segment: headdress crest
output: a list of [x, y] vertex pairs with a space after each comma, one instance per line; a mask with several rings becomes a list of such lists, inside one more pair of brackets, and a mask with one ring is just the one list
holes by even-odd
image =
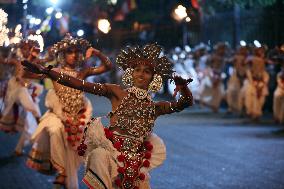
[[124, 70], [124, 74], [122, 78], [123, 84], [130, 87], [133, 85], [133, 81], [132, 74], [134, 70], [135, 66], [139, 65], [144, 64], [150, 65], [153, 69], [154, 73], [153, 78], [151, 82], [148, 87], [148, 91], [156, 92], [160, 90], [162, 86], [163, 80], [172, 78], [173, 70], [173, 65], [165, 55], [161, 55], [162, 51], [162, 47], [156, 44], [158, 43], [151, 44], [147, 44], [142, 48], [138, 46], [133, 48], [129, 47], [121, 51], [117, 57], [116, 62], [119, 67]]
[[91, 47], [91, 44], [86, 40], [82, 38], [74, 38], [68, 33], [62, 40], [52, 46], [51, 51], [52, 53], [56, 55], [57, 54], [65, 51], [71, 47], [73, 47], [77, 49], [79, 49], [84, 52], [85, 51], [90, 47]]
[[38, 42], [38, 41], [30, 39], [23, 39], [17, 44], [16, 45], [17, 47], [22, 48], [26, 46], [28, 46], [30, 48], [34, 47], [39, 48], [40, 48], [40, 46]]
[[118, 55], [116, 61], [117, 65], [123, 69], [124, 71], [128, 68], [133, 68], [137, 65], [142, 64], [148, 64], [152, 66], [154, 70], [154, 73], [160, 75], [164, 80], [168, 79], [172, 77], [173, 69], [173, 65], [165, 55], [161, 56], [162, 48], [161, 46], [157, 45], [157, 43], [152, 43], [154, 44], [148, 44], [146, 45], [142, 48], [138, 46], [133, 48], [129, 47], [128, 46], [125, 50], [121, 50], [121, 51]]

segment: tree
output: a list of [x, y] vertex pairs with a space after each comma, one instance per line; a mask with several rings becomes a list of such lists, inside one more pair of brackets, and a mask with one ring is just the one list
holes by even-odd
[[200, 5], [202, 13], [204, 14], [208, 14], [210, 15], [215, 14], [216, 11], [223, 11], [229, 9], [233, 9], [236, 5], [240, 7], [241, 8], [262, 8], [272, 6], [279, 2], [284, 3], [284, 0], [199, 0]]

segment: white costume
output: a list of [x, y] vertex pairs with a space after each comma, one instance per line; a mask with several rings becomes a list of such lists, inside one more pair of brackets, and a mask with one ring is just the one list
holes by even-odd
[[1, 114], [4, 108], [4, 99], [6, 95], [9, 78], [12, 76], [10, 76], [11, 72], [11, 66], [8, 64], [4, 63], [0, 63], [0, 110]]
[[273, 104], [273, 110], [274, 118], [280, 123], [284, 123], [284, 85], [283, 70], [281, 74], [280, 72], [277, 76], [277, 87], [274, 93]]
[[225, 93], [224, 89], [224, 85], [222, 79], [222, 73], [224, 65], [224, 62], [223, 57], [217, 54], [213, 54], [208, 60], [208, 69], [204, 72], [204, 76], [200, 83], [200, 102], [210, 107], [216, 112], [218, 111], [220, 104], [223, 98]]
[[233, 73], [230, 78], [228, 82], [228, 87], [226, 91], [226, 96], [228, 105], [228, 109], [231, 113], [231, 111], [239, 113], [241, 113], [242, 109], [244, 105], [244, 92], [242, 89], [246, 75], [246, 66], [243, 64], [245, 60], [245, 56], [241, 55], [236, 55], [234, 58], [234, 66]]
[[200, 86], [200, 102], [214, 109], [214, 111], [218, 111], [221, 101], [223, 98], [225, 92], [220, 73], [214, 73], [214, 71], [210, 69], [208, 70], [208, 74], [205, 75], [201, 81]]
[[8, 131], [22, 131], [22, 134], [20, 138], [16, 148], [16, 152], [21, 152], [24, 146], [25, 142], [29, 140], [30, 137], [33, 133], [37, 127], [37, 123], [36, 118], [39, 118], [41, 115], [40, 110], [38, 104], [39, 100], [38, 96], [42, 93], [43, 88], [40, 84], [34, 83], [29, 80], [24, 80], [27, 86], [23, 86], [14, 76], [9, 80], [7, 91], [5, 95], [4, 108], [1, 120], [1, 129]]
[[[89, 125], [86, 137], [86, 142], [88, 147], [85, 159], [86, 163], [86, 173], [82, 181], [91, 189], [110, 189], [117, 188], [115, 181], [118, 176], [119, 172], [118, 168], [123, 166], [124, 163], [119, 161], [118, 158], [121, 153], [116, 149], [111, 141], [107, 138], [105, 134], [104, 127], [101, 122], [101, 118], [97, 118], [92, 120], [92, 121]], [[140, 172], [145, 175], [145, 179], [139, 182], [139, 189], [150, 189], [149, 178], [150, 178], [149, 171], [154, 168], [162, 164], [166, 157], [166, 150], [165, 146], [163, 142], [157, 135], [151, 134], [146, 140], [150, 142], [153, 146], [153, 150], [151, 151], [150, 166], [146, 168], [141, 165]], [[130, 175], [132, 170], [131, 168], [126, 169], [126, 175], [128, 169]], [[137, 174], [135, 169], [134, 174]], [[121, 136], [126, 138], [128, 136]]]
[[259, 118], [262, 114], [262, 108], [265, 102], [265, 99], [268, 94], [268, 86], [269, 76], [265, 69], [265, 63], [263, 59], [255, 56], [256, 57], [250, 57], [249, 61], [252, 63], [251, 67], [247, 72], [247, 78], [244, 84], [245, 97], [245, 101], [246, 113], [253, 118]]
[[[27, 166], [43, 173], [49, 174], [55, 172], [54, 167], [59, 174], [66, 176], [66, 185], [68, 189], [78, 189], [78, 181], [77, 172], [82, 160], [78, 155], [76, 149], [81, 139], [85, 124], [91, 118], [92, 112], [92, 107], [90, 101], [84, 96], [82, 92], [65, 86], [62, 86], [59, 91], [55, 92], [56, 90], [50, 89], [47, 94], [45, 104], [48, 110], [41, 119], [38, 127], [32, 137], [34, 144], [28, 160], [27, 161]], [[73, 71], [73, 75], [69, 70], [69, 74], [75, 76], [76, 71]]]
[[[87, 134], [85, 139], [87, 144], [86, 163], [86, 173], [82, 181], [91, 189], [101, 189], [106, 188], [110, 189], [117, 188], [133, 188], [138, 187], [144, 189], [150, 188], [148, 171], [162, 164], [166, 157], [166, 151], [164, 143], [159, 137], [152, 133], [152, 127], [154, 126], [155, 114], [155, 104], [151, 99], [150, 95], [138, 97], [137, 88], [133, 87], [127, 89], [128, 95], [124, 97], [117, 109], [109, 114], [112, 116], [117, 116], [117, 121], [107, 128], [104, 128], [101, 123], [100, 118], [96, 119], [92, 119], [92, 122], [88, 124]], [[115, 127], [122, 128], [127, 134], [123, 135], [115, 131], [110, 130]], [[129, 118], [131, 115], [132, 119]]]

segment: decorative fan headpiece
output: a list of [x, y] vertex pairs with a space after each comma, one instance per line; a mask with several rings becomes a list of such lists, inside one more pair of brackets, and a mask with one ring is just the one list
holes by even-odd
[[28, 39], [23, 39], [17, 44], [15, 45], [20, 48], [28, 47], [29, 49], [33, 47], [38, 48], [40, 48], [40, 46], [38, 42], [39, 41]]
[[142, 48], [138, 46], [139, 47], [130, 48], [132, 47], [127, 47], [126, 50], [121, 50], [117, 57], [116, 62], [124, 71], [128, 68], [136, 68], [134, 67], [140, 64], [146, 64], [150, 65], [153, 69], [155, 74], [157, 74], [161, 76], [164, 80], [168, 79], [172, 77], [173, 69], [173, 65], [166, 56], [160, 56], [162, 51], [162, 47], [158, 45], [157, 46], [157, 42], [152, 44], [148, 44], [146, 45]]
[[54, 55], [56, 55], [62, 52], [64, 52], [68, 49], [72, 47], [73, 47], [83, 52], [87, 50], [91, 45], [88, 41], [82, 38], [74, 38], [68, 33], [62, 40], [52, 46], [51, 51]]
[[117, 57], [116, 62], [119, 67], [124, 70], [124, 74], [122, 78], [123, 84], [130, 87], [133, 86], [133, 80], [132, 76], [133, 70], [137, 65], [146, 64], [153, 68], [154, 74], [152, 81], [149, 85], [148, 90], [153, 92], [157, 92], [161, 89], [163, 81], [171, 78], [173, 73], [173, 65], [166, 56], [162, 55], [161, 57], [162, 47], [158, 45], [157, 46], [157, 42], [152, 44], [147, 44], [142, 48], [138, 46], [133, 48], [128, 47], [120, 52]]

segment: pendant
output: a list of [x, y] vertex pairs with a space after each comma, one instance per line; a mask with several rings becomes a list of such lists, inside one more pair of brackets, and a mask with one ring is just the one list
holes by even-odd
[[149, 98], [149, 95], [147, 91], [146, 90], [135, 87], [131, 87], [129, 90], [129, 92], [131, 92], [135, 94], [136, 98], [140, 99], [141, 100], [146, 99], [144, 98]]

